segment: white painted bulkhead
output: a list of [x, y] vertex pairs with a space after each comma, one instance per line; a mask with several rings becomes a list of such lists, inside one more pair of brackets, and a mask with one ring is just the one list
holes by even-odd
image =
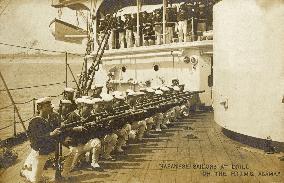
[[213, 88], [215, 120], [218, 124], [225, 128], [235, 132], [254, 137], [265, 139], [269, 136], [275, 141], [284, 142], [284, 105], [283, 101], [284, 93], [284, 1], [280, 0], [224, 0], [214, 6], [214, 42], [213, 46], [214, 54], [214, 84]]
[[[172, 78], [178, 78], [181, 84], [185, 84], [185, 89], [193, 91], [200, 91], [205, 90], [205, 92], [200, 95], [201, 102], [208, 106], [212, 106], [212, 100], [211, 87], [208, 86], [208, 77], [211, 73], [211, 59], [212, 55], [208, 54], [202, 54], [204, 50], [208, 50], [212, 51], [212, 42], [210, 41], [209, 48], [206, 41], [200, 45], [206, 45], [206, 47], [192, 47], [192, 45], [198, 43], [184, 43], [187, 45], [181, 49], [177, 48], [180, 43], [174, 43], [167, 45], [160, 46], [158, 45], [143, 47], [128, 49], [109, 50], [105, 52], [103, 59], [103, 64], [105, 71], [115, 67], [118, 69], [118, 79], [126, 81], [133, 79], [139, 82], [151, 81], [151, 86], [162, 86], [162, 80], [164, 80], [166, 85], [172, 84], [171, 83]], [[193, 64], [184, 62], [186, 56], [190, 57], [195, 56], [198, 61], [195, 68], [193, 68]], [[154, 65], [159, 65], [159, 70], [157, 71], [153, 70]], [[124, 65], [126, 67], [126, 71], [124, 74], [121, 69]]]

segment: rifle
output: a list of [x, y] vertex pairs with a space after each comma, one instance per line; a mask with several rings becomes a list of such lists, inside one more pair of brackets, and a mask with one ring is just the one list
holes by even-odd
[[[97, 115], [93, 115], [88, 118], [87, 119], [78, 121], [71, 123], [61, 125], [60, 130], [63, 131], [69, 128], [77, 127], [78, 126], [82, 126], [88, 130], [88, 131], [99, 135], [97, 136], [102, 136], [114, 130], [116, 128], [112, 128], [114, 122], [121, 121], [119, 120], [137, 113], [129, 110], [128, 111], [124, 111], [111, 116], [104, 117]], [[104, 114], [105, 115], [108, 113]]]
[[[61, 144], [59, 139], [57, 139], [55, 153], [55, 163], [56, 167], [55, 176], [55, 180], [58, 180], [62, 178], [61, 172], [62, 170], [61, 160], [62, 154], [62, 144]], [[62, 109], [61, 109], [62, 107], [60, 103], [59, 110], [59, 115], [60, 119], [59, 124], [59, 128], [61, 125], [61, 119]]]

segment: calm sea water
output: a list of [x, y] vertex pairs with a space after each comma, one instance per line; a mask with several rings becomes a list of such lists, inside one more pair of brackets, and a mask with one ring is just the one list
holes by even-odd
[[[65, 81], [65, 57], [42, 57], [40, 58], [27, 58], [5, 59], [0, 59], [0, 70], [7, 84], [10, 89], [23, 87], [30, 86], [40, 85], [60, 82], [63, 84], [45, 87], [41, 87], [28, 89], [12, 90], [11, 93], [16, 103], [21, 103], [30, 100], [34, 98], [38, 98], [46, 96], [54, 96], [58, 95], [62, 92], [65, 87], [64, 81]], [[0, 129], [9, 125], [13, 124], [14, 118], [14, 111], [13, 107], [9, 107], [0, 111]], [[18, 104], [17, 106], [22, 117], [24, 121], [28, 119], [33, 116], [33, 104], [34, 103], [30, 102], [25, 104]], [[80, 73], [83, 59], [79, 57], [68, 57], [68, 62], [72, 70], [75, 75]], [[7, 92], [1, 90], [4, 90], [4, 86], [2, 80], [0, 80], [0, 109], [6, 106], [11, 105], [11, 101], [8, 96]], [[2, 130], [0, 130], [0, 139], [4, 139], [8, 137], [13, 135], [13, 126]], [[68, 86], [75, 87], [71, 73], [70, 73], [68, 69]], [[53, 99], [54, 106], [57, 106], [61, 96]], [[17, 133], [23, 130], [22, 126], [19, 124], [16, 125]], [[16, 121], [19, 122], [19, 120], [16, 115]], [[28, 120], [25, 124], [28, 125]]]

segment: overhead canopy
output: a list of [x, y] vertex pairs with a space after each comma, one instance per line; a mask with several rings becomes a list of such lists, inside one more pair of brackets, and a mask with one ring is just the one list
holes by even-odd
[[[163, 0], [52, 0], [52, 6], [56, 8], [68, 7], [69, 8], [75, 10], [92, 10], [94, 7], [95, 11], [99, 8], [100, 13], [105, 14], [112, 14], [117, 11], [126, 7], [136, 7], [137, 5], [137, 1], [140, 1], [142, 6], [142, 10], [140, 11], [146, 11], [144, 10], [143, 9], [143, 5], [161, 5], [163, 4]], [[196, 0], [167, 0], [168, 4], [178, 4], [184, 2], [189, 2], [198, 1]], [[219, 0], [208, 0], [211, 1], [221, 1]], [[153, 7], [155, 6], [150, 6]]]
[[[104, 14], [111, 13], [113, 13], [117, 11], [126, 7], [137, 6], [137, 0], [104, 0], [101, 5], [99, 9], [100, 12]], [[163, 0], [140, 0], [142, 4], [142, 12], [143, 10], [143, 5], [159, 5], [163, 4]], [[168, 2], [169, 4], [174, 3], [179, 3], [187, 1], [185, 0], [168, 0]], [[156, 6], [152, 6], [150, 7], [154, 7]], [[159, 9], [159, 6], [158, 7]], [[136, 13], [136, 10], [135, 11]]]

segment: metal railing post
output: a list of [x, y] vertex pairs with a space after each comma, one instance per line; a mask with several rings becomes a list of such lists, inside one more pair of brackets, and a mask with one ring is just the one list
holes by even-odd
[[68, 54], [69, 53], [65, 52], [65, 85], [67, 88], [68, 84], [68, 68], [67, 63], [68, 65]]
[[33, 114], [35, 117], [36, 113], [36, 100], [37, 99], [33, 98]]
[[14, 110], [13, 117], [14, 115], [13, 120], [14, 118], [13, 123], [13, 133], [15, 137], [17, 135], [16, 128], [16, 120], [15, 107], [13, 108]]
[[3, 76], [2, 77], [2, 73], [0, 71], [0, 76], [3, 82], [5, 88], [12, 103], [14, 107], [15, 111], [16, 112], [19, 119], [21, 123], [25, 133], [26, 133], [27, 136], [27, 130], [22, 119], [17, 107], [10, 92], [6, 83]]

